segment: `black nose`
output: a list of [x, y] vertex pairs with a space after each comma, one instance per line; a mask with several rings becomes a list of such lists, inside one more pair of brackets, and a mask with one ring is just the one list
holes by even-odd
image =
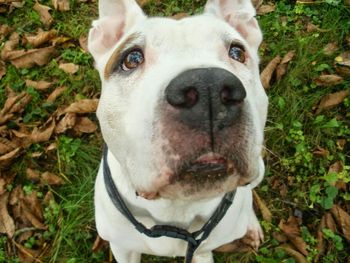
[[246, 92], [242, 83], [235, 75], [225, 69], [217, 68], [197, 68], [195, 69], [187, 70], [176, 77], [170, 82], [165, 91], [165, 97], [168, 103], [174, 107], [180, 110], [179, 115], [180, 120], [187, 125], [193, 128], [204, 130], [211, 132], [225, 128], [232, 125], [234, 121], [238, 118], [242, 110], [243, 102], [246, 96]]

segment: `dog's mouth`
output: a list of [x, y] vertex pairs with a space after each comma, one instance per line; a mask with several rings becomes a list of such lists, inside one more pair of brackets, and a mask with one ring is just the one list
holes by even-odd
[[190, 163], [182, 168], [176, 177], [179, 181], [198, 180], [214, 180], [226, 177], [234, 172], [234, 166], [233, 162], [216, 153], [207, 153], [190, 162]]

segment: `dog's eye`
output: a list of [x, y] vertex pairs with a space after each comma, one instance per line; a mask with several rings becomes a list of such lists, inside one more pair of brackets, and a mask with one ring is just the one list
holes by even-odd
[[246, 58], [245, 55], [245, 51], [243, 47], [237, 44], [232, 44], [230, 47], [229, 52], [229, 56], [233, 59], [241, 63], [244, 63]]
[[144, 62], [144, 56], [141, 50], [133, 50], [131, 51], [125, 55], [121, 65], [121, 69], [124, 71], [128, 71], [136, 68]]

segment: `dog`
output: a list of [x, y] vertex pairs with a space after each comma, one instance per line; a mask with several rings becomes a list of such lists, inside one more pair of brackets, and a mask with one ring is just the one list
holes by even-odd
[[262, 40], [262, 34], [255, 17], [255, 10], [250, 0], [208, 0], [202, 14], [176, 20], [171, 18], [147, 17], [134, 0], [99, 0], [99, 18], [92, 23], [88, 38], [88, 48], [93, 57], [102, 82], [102, 89], [97, 114], [106, 148], [95, 184], [95, 215], [97, 230], [100, 236], [109, 242], [114, 258], [120, 263], [140, 263], [142, 253], [163, 256], [186, 256], [186, 262], [206, 263], [213, 262], [212, 249], [249, 235], [252, 247], [257, 248], [264, 236], [252, 206], [252, 189], [260, 183], [264, 174], [264, 164], [262, 159], [263, 135], [266, 120], [268, 100], [259, 78], [259, 66], [258, 48]]

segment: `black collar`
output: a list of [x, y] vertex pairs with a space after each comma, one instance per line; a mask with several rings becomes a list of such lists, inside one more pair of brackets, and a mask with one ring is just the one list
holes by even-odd
[[145, 227], [141, 222], [137, 221], [125, 204], [112, 178], [107, 159], [108, 149], [105, 145], [103, 155], [103, 169], [105, 185], [109, 196], [114, 205], [119, 211], [122, 214], [130, 221], [139, 232], [153, 238], [164, 236], [172, 238], [182, 239], [188, 243], [188, 245], [185, 259], [185, 263], [191, 263], [195, 250], [198, 248], [202, 241], [206, 239], [215, 227], [225, 215], [228, 209], [231, 205], [236, 193], [236, 190], [225, 194], [219, 205], [210, 218], [203, 226], [200, 230], [191, 233], [184, 229], [169, 225], [156, 225], [150, 228]]

